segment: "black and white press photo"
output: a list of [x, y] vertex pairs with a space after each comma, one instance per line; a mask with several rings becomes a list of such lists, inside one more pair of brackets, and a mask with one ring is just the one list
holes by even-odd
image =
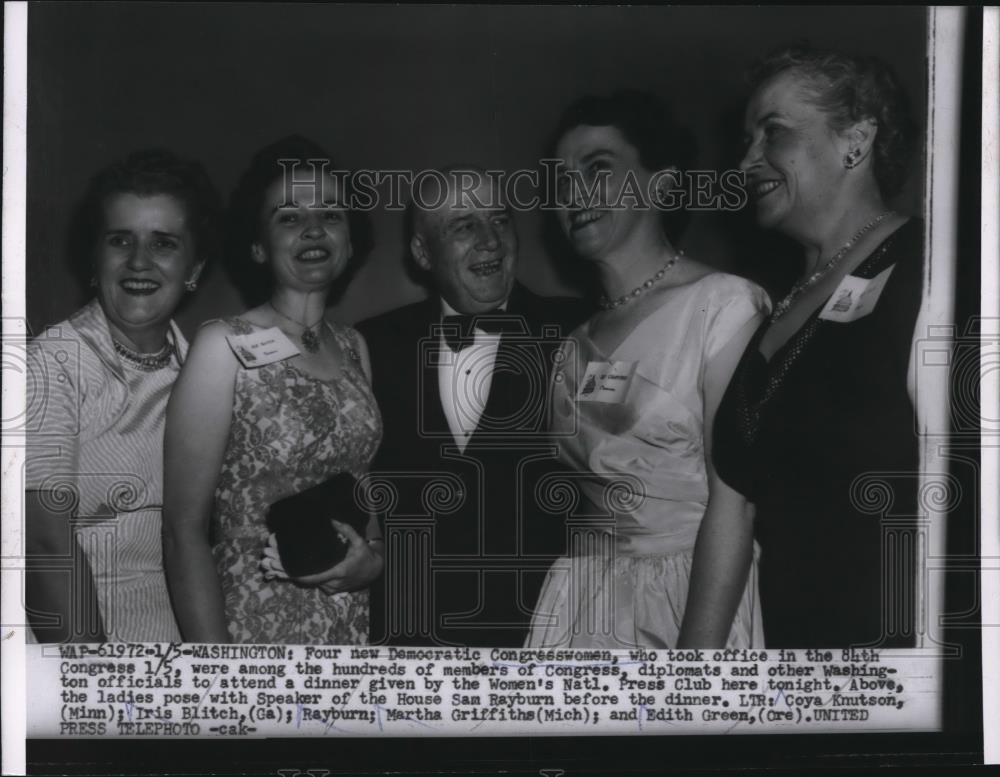
[[863, 7], [30, 3], [6, 5], [4, 255], [4, 662], [5, 762], [32, 773], [271, 773], [425, 772], [602, 773], [622, 766], [657, 772], [670, 751], [684, 768], [726, 769], [988, 761], [983, 714], [996, 690], [982, 686], [993, 609], [987, 560], [997, 528], [992, 414], [995, 350], [995, 129], [984, 62], [997, 15], [975, 8]]

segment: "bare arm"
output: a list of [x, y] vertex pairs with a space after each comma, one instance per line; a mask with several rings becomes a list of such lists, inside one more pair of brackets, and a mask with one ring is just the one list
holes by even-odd
[[[79, 550], [73, 537], [68, 512], [56, 510], [59, 500], [49, 492], [27, 491], [25, 495], [26, 585], [27, 616], [36, 638], [41, 643], [84, 642], [102, 642], [106, 639], [92, 575], [87, 557]], [[65, 560], [72, 557], [73, 565], [69, 575], [64, 570]], [[58, 623], [53, 623], [48, 616], [58, 616]]]
[[724, 483], [717, 475], [712, 464], [711, 443], [715, 414], [737, 364], [750, 339], [763, 319], [758, 315], [742, 327], [734, 338], [716, 355], [706, 369], [704, 382], [705, 450], [709, 489], [709, 502], [699, 530], [694, 553], [688, 596], [678, 646], [687, 648], [696, 647], [715, 648], [725, 646], [736, 611], [746, 586], [753, 550], [753, 512], [743, 496]]
[[201, 330], [192, 346], [181, 374], [174, 386], [168, 406], [165, 436], [164, 476], [163, 547], [167, 580], [176, 616], [185, 642], [229, 642], [224, 610], [224, 599], [209, 541], [209, 529], [215, 493], [230, 429], [237, 363], [225, 339], [226, 327], [221, 323], [212, 323]]

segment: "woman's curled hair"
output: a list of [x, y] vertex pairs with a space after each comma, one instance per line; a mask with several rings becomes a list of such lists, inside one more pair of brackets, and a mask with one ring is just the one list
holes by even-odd
[[121, 194], [134, 194], [141, 197], [164, 195], [172, 197], [181, 204], [194, 239], [196, 257], [208, 266], [220, 257], [222, 249], [221, 230], [222, 203], [218, 193], [203, 166], [199, 162], [179, 157], [165, 149], [148, 149], [135, 152], [101, 170], [91, 178], [74, 218], [70, 231], [70, 254], [79, 280], [85, 284], [93, 274], [95, 251], [99, 234], [103, 228], [105, 207], [109, 198]]
[[[590, 95], [578, 99], [563, 112], [549, 141], [549, 155], [553, 157], [559, 141], [569, 132], [579, 126], [607, 126], [616, 128], [626, 141], [636, 149], [640, 162], [645, 169], [653, 173], [675, 167], [683, 174], [693, 164], [697, 146], [691, 132], [677, 123], [667, 102], [652, 93], [638, 90], [619, 90], [607, 96]], [[689, 214], [686, 209], [661, 210], [664, 229], [669, 238], [675, 240], [683, 231], [689, 222]]]
[[915, 125], [912, 119], [909, 100], [897, 76], [887, 64], [878, 58], [869, 56], [858, 56], [803, 45], [784, 47], [769, 54], [752, 68], [749, 75], [750, 86], [755, 90], [777, 75], [790, 72], [805, 79], [814, 105], [827, 114], [832, 128], [840, 130], [866, 118], [875, 119], [877, 130], [873, 148], [873, 170], [876, 181], [883, 196], [890, 197], [899, 192], [906, 180], [914, 150]]
[[[261, 213], [268, 187], [296, 166], [308, 166], [313, 163], [325, 164], [326, 173], [344, 173], [322, 147], [310, 139], [297, 135], [288, 135], [266, 146], [257, 152], [240, 178], [231, 196], [228, 210], [227, 257], [233, 281], [250, 304], [256, 304], [266, 299], [270, 293], [271, 277], [269, 268], [251, 261], [251, 246], [261, 239]], [[350, 175], [340, 177], [346, 188], [337, 194], [346, 205], [353, 255], [347, 270], [338, 281], [338, 285], [346, 283], [353, 271], [373, 247], [372, 224], [366, 211], [351, 207], [355, 198]], [[312, 175], [302, 169], [292, 174], [308, 180]]]

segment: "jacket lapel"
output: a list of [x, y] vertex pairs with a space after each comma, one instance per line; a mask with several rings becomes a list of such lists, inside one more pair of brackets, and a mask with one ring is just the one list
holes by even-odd
[[544, 389], [544, 377], [540, 375], [537, 355], [533, 340], [533, 323], [527, 319], [518, 293], [519, 289], [516, 285], [508, 302], [507, 313], [521, 318], [522, 332], [512, 334], [504, 333], [501, 338], [494, 365], [489, 395], [480, 421], [470, 443], [485, 442], [501, 433], [514, 433], [525, 428], [534, 416], [535, 403], [543, 403], [543, 396], [532, 397], [533, 386]]
[[422, 435], [448, 435], [449, 441], [453, 441], [441, 401], [437, 365], [442, 355], [442, 348], [439, 328], [440, 316], [440, 300], [435, 296], [431, 296], [420, 310], [420, 318], [414, 327], [418, 340], [414, 355], [419, 372], [420, 395], [418, 399], [418, 409], [421, 415], [418, 421], [418, 432]]

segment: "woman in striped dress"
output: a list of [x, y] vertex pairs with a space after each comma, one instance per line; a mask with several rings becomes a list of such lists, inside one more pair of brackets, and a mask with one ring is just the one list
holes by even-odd
[[162, 454], [166, 403], [188, 346], [171, 318], [187, 293], [195, 290], [199, 276], [217, 244], [218, 197], [201, 166], [161, 151], [139, 152], [99, 173], [90, 184], [79, 219], [88, 250], [84, 267], [96, 297], [67, 320], [50, 328], [28, 345], [26, 493], [27, 599], [29, 620], [38, 641], [172, 641], [180, 639], [164, 579], [161, 544]]

